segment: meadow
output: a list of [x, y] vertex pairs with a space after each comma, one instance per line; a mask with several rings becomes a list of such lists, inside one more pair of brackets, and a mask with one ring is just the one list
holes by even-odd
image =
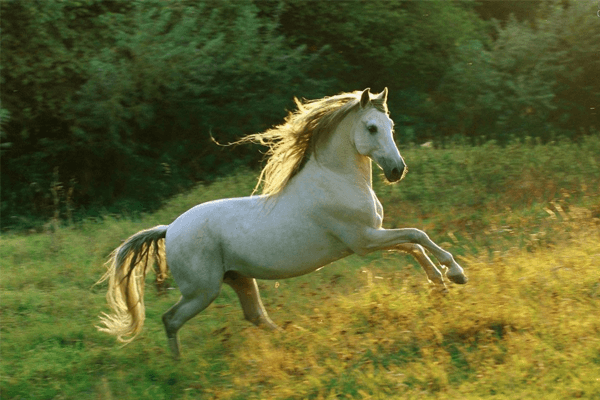
[[445, 149], [409, 148], [401, 150], [410, 172], [400, 184], [386, 186], [376, 170], [374, 182], [385, 211], [384, 227], [418, 227], [456, 256], [471, 280], [464, 286], [450, 284], [447, 295], [433, 290], [423, 272], [409, 256], [390, 252], [348, 257], [311, 274], [290, 280], [259, 282], [265, 307], [283, 332], [265, 331], [245, 321], [234, 292], [225, 286], [216, 302], [181, 329], [182, 360], [170, 358], [160, 316], [180, 296], [170, 279], [165, 293], [146, 286], [146, 324], [140, 337], [125, 347], [96, 329], [99, 313], [108, 311], [105, 298], [106, 284], [93, 286], [103, 273], [108, 254], [131, 234], [157, 224], [167, 224], [191, 206], [211, 199], [249, 195], [255, 183], [256, 172], [246, 170], [169, 199], [159, 211], [134, 217], [109, 215], [68, 225], [48, 224], [44, 233], [5, 232], [0, 239], [1, 279], [0, 313], [0, 386], [2, 399], [396, 399], [531, 399], [600, 398], [600, 137], [588, 137], [578, 143], [562, 142], [544, 145], [527, 142], [500, 147], [492, 143], [476, 147], [455, 145]]

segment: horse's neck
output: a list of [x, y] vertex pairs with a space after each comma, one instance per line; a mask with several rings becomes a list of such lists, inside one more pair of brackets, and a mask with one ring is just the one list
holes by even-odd
[[324, 168], [342, 177], [346, 180], [360, 185], [365, 184], [372, 188], [372, 164], [371, 159], [358, 153], [353, 143], [349, 140], [348, 136], [351, 128], [350, 124], [342, 124], [331, 135], [328, 140], [316, 149], [316, 154], [311, 154], [309, 162], [313, 162], [318, 164], [320, 168]]

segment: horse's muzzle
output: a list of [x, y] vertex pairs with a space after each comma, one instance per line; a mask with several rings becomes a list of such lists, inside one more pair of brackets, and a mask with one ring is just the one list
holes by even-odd
[[408, 170], [408, 169], [405, 164], [400, 167], [396, 167], [392, 168], [388, 175], [387, 173], [386, 175], [386, 179], [390, 182], [396, 182], [404, 178]]

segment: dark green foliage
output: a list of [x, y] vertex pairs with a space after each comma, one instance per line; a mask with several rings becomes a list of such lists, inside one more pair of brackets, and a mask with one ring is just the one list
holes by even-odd
[[569, 7], [564, 8], [560, 2], [547, 3], [535, 28], [528, 23], [511, 18], [503, 26], [494, 23], [495, 40], [487, 47], [481, 40], [472, 40], [464, 44], [452, 59], [452, 65], [438, 90], [438, 116], [443, 115], [444, 119], [439, 122], [440, 132], [447, 135], [456, 134], [473, 138], [485, 137], [505, 143], [515, 138], [536, 137], [546, 141], [555, 139], [560, 136], [574, 138], [581, 135], [597, 132], [598, 120], [596, 110], [600, 104], [600, 80], [594, 71], [600, 70], [600, 59], [596, 56], [600, 50], [600, 27], [592, 15], [590, 8], [580, 3], [569, 3]]
[[508, 8], [503, 2], [393, 2], [385, 0], [336, 2], [272, 1], [126, 1], [92, 0], [68, 1], [5, 1], [1, 2], [2, 28], [1, 122], [2, 226], [31, 227], [54, 216], [70, 219], [103, 211], [135, 214], [158, 205], [166, 197], [197, 182], [209, 181], [242, 165], [256, 166], [261, 156], [256, 148], [242, 146], [224, 149], [211, 142], [211, 135], [223, 144], [247, 134], [259, 132], [281, 122], [294, 96], [312, 98], [371, 87], [375, 91], [390, 87], [389, 103], [400, 143], [455, 140], [483, 141], [493, 139], [502, 144], [531, 136], [547, 141], [561, 137], [575, 139], [598, 131], [600, 26], [594, 10], [586, 1], [525, 2]]
[[495, 19], [506, 22], [513, 17], [517, 18], [520, 21], [534, 21], [537, 13], [540, 9], [547, 6], [540, 0], [516, 1], [496, 0], [485, 0], [476, 3], [475, 10], [484, 20]]
[[196, 181], [206, 181], [218, 174], [258, 158], [246, 148], [222, 149], [211, 142], [210, 134], [224, 144], [249, 133], [260, 131], [281, 120], [295, 93], [303, 93], [309, 97], [325, 95], [326, 84], [323, 80], [306, 78], [305, 71], [315, 56], [305, 55], [302, 49], [289, 47], [275, 31], [277, 21], [259, 17], [257, 8], [250, 3], [145, 1], [121, 3], [91, 0], [86, 2], [3, 3], [2, 12], [8, 22], [2, 43], [5, 53], [3, 76], [3, 101], [13, 117], [4, 130], [12, 147], [2, 158], [3, 226], [15, 215], [47, 216], [55, 205], [47, 190], [53, 181], [52, 171], [59, 170], [59, 180], [74, 182], [73, 202], [80, 206], [106, 206], [125, 198], [136, 201], [118, 205], [119, 211], [139, 211], [138, 201], [147, 206], [156, 205], [168, 195]]
[[339, 79], [340, 90], [354, 90], [366, 87], [380, 90], [387, 86], [390, 90], [389, 102], [390, 110], [395, 120], [425, 132], [432, 129], [431, 118], [431, 94], [439, 85], [449, 67], [448, 61], [457, 51], [459, 44], [484, 35], [485, 25], [471, 9], [472, 3], [435, 2], [393, 2], [384, 0], [355, 2], [338, 2], [334, 8], [329, 2], [314, 2], [307, 8], [304, 2], [286, 1], [282, 18], [282, 31], [295, 44], [303, 44], [316, 51], [326, 46], [330, 51], [319, 72]]

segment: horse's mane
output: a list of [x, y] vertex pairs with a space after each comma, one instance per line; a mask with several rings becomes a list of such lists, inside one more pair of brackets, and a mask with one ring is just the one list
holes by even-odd
[[[308, 157], [325, 136], [333, 132], [339, 123], [353, 110], [359, 106], [362, 91], [349, 92], [316, 100], [300, 100], [294, 98], [297, 109], [288, 113], [284, 123], [261, 133], [246, 136], [231, 144], [256, 143], [269, 147], [266, 153], [268, 160], [261, 172], [253, 194], [257, 191], [261, 184], [263, 184], [263, 195], [274, 195], [279, 194], [293, 176], [300, 171]], [[380, 111], [388, 113], [387, 105], [384, 99], [375, 98], [370, 94], [370, 104]]]

